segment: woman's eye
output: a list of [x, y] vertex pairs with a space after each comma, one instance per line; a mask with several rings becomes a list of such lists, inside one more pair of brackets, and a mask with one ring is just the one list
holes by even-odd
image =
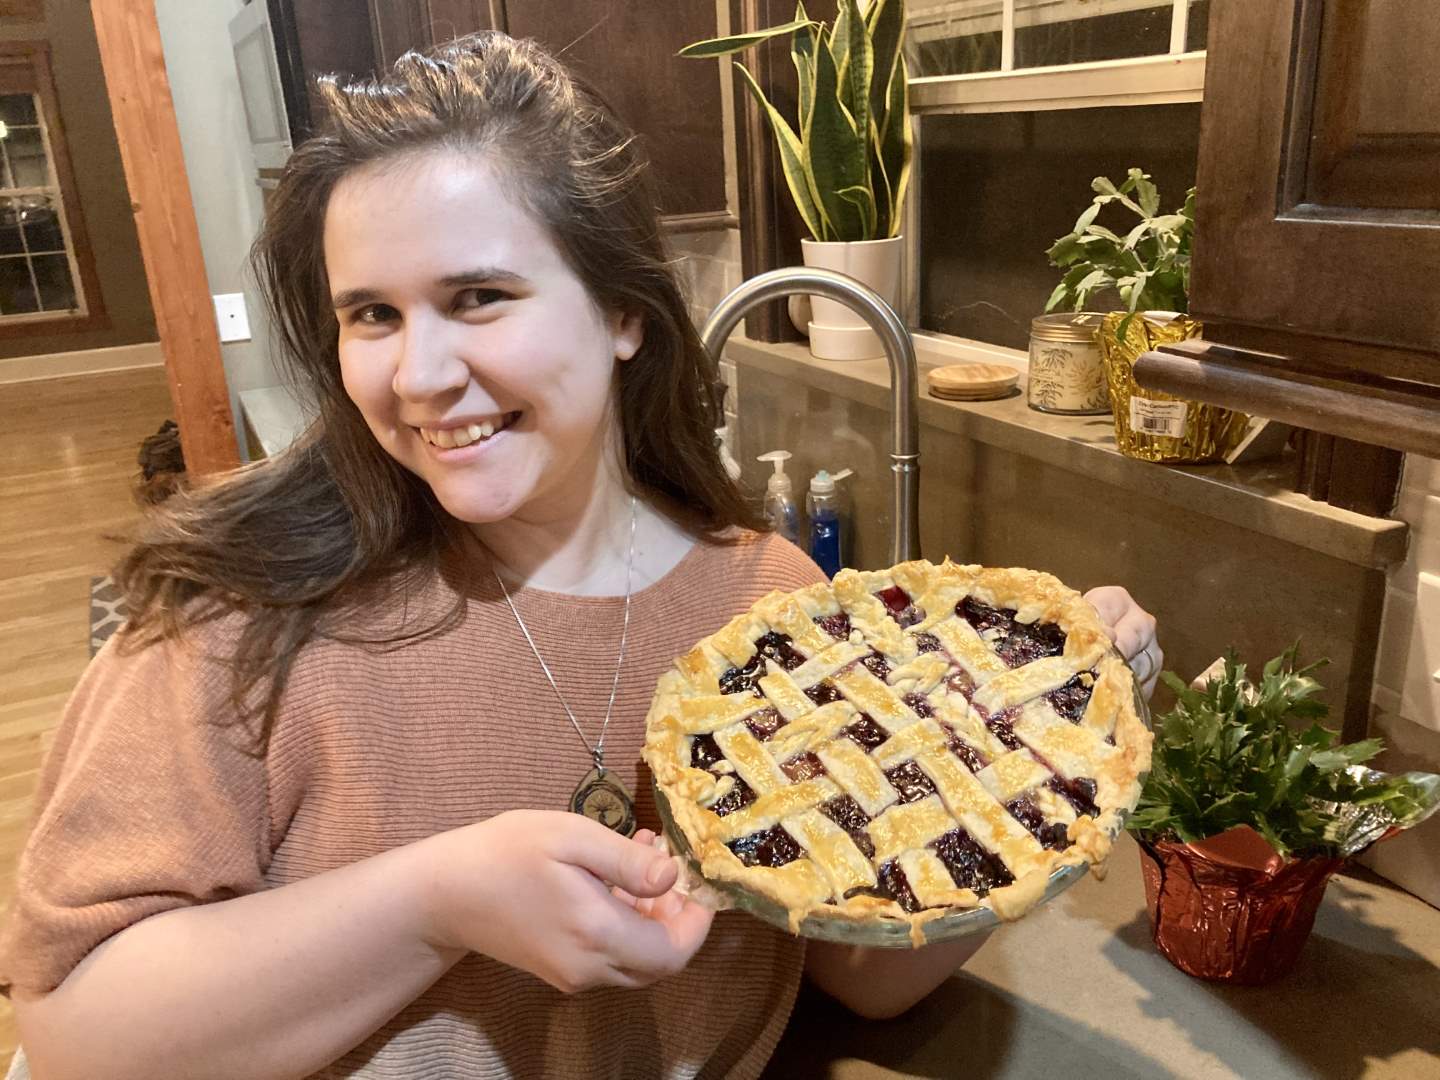
[[458, 310], [475, 310], [507, 298], [505, 293], [494, 289], [472, 288], [461, 291], [457, 296], [455, 305]]
[[371, 304], [357, 310], [352, 314], [352, 321], [357, 324], [368, 325], [377, 325], [390, 321], [398, 316], [398, 311], [389, 305], [381, 304]]

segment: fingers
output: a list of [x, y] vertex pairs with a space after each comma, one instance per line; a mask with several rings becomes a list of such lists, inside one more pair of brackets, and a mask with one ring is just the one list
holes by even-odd
[[565, 827], [549, 836], [555, 858], [585, 870], [636, 898], [660, 896], [674, 885], [679, 871], [674, 861], [647, 844], [620, 835], [597, 823], [573, 814]]
[[672, 893], [655, 901], [650, 916], [616, 904], [613, 923], [596, 936], [603, 939], [606, 959], [618, 968], [635, 975], [659, 978], [681, 971], [706, 939], [715, 912], [700, 904]]

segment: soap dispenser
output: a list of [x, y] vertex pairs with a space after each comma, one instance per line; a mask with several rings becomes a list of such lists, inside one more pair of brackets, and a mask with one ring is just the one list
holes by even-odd
[[777, 534], [794, 544], [799, 544], [800, 532], [798, 507], [793, 495], [793, 483], [791, 477], [785, 473], [785, 464], [792, 456], [789, 451], [777, 450], [760, 455], [757, 460], [774, 464], [774, 471], [768, 479], [764, 507], [764, 515]]
[[852, 471], [848, 468], [832, 474], [822, 469], [815, 474], [811, 481], [807, 498], [807, 511], [810, 522], [810, 539], [809, 552], [811, 557], [828, 577], [833, 577], [842, 566], [841, 549], [842, 524], [840, 502], [834, 483], [851, 475]]

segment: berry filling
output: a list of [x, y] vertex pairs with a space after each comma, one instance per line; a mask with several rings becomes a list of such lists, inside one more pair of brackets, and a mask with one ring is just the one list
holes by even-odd
[[712, 735], [704, 734], [695, 737], [691, 744], [691, 765], [696, 768], [707, 769], [725, 759]]
[[786, 721], [776, 710], [767, 708], [753, 714], [744, 721], [747, 728], [757, 739], [763, 742], [769, 739]]
[[823, 764], [815, 754], [806, 752], [781, 763], [780, 768], [792, 782], [799, 783], [826, 774], [826, 770]]
[[901, 803], [911, 803], [934, 793], [936, 789], [933, 782], [914, 761], [910, 761], [884, 773], [899, 795]]
[[840, 795], [820, 805], [818, 810], [848, 833], [857, 846], [868, 859], [874, 856], [874, 845], [865, 829], [871, 819], [850, 795]]
[[915, 635], [915, 641], [918, 652], [923, 653], [942, 651], [942, 645], [938, 638], [934, 635], [928, 632], [923, 632]]
[[805, 694], [818, 706], [841, 700], [842, 695], [836, 686], [828, 680], [824, 680], [805, 690]]
[[1015, 610], [995, 608], [968, 596], [956, 604], [956, 614], [965, 619], [979, 633], [984, 634], [986, 630], [997, 629], [1007, 636], [1013, 626]]
[[851, 623], [847, 613], [842, 612], [833, 615], [818, 617], [813, 620], [824, 632], [837, 640], [848, 640], [851, 630]]
[[986, 717], [985, 722], [987, 727], [1003, 745], [1012, 750], [1020, 749], [1022, 744], [1014, 732], [1013, 721], [1018, 713], [1018, 709], [1011, 708]]
[[858, 887], [847, 892], [846, 898], [857, 895], [868, 895], [895, 901], [906, 913], [914, 913], [922, 910], [922, 906], [914, 894], [903, 871], [896, 861], [890, 860], [877, 869], [877, 887]]
[[1069, 846], [1066, 828], [1063, 823], [1047, 823], [1038, 806], [1029, 797], [1022, 797], [1007, 803], [1007, 809], [1044, 847], [1055, 850], [1062, 850]]
[[719, 685], [721, 694], [731, 694], [749, 691], [759, 698], [764, 696], [757, 683], [765, 673], [765, 659], [772, 660], [785, 670], [793, 670], [805, 663], [805, 658], [792, 647], [792, 639], [787, 635], [772, 630], [755, 641], [756, 653], [743, 668], [730, 668], [720, 676]]
[[1056, 774], [1045, 786], [1067, 800], [1078, 814], [1094, 817], [1099, 815], [1099, 809], [1094, 800], [1097, 790], [1097, 785], [1094, 779], [1086, 777], [1068, 780]]
[[1045, 657], [1056, 656], [1063, 654], [1066, 635], [1057, 625], [1049, 623], [1037, 623], [1031, 624], [1016, 622], [998, 650], [999, 657], [1011, 668], [1020, 667]]
[[887, 680], [891, 670], [888, 661], [879, 653], [873, 651], [859, 660], [874, 676], [882, 681]]
[[912, 603], [910, 595], [898, 586], [893, 586], [875, 594], [885, 606], [889, 614], [903, 629], [924, 620], [924, 612]]
[[950, 692], [962, 694], [968, 700], [972, 697], [976, 689], [976, 684], [966, 671], [957, 667], [945, 678], [945, 685]]
[[709, 808], [712, 812], [721, 817], [752, 804], [756, 798], [754, 791], [740, 778], [736, 775], [734, 788]]
[[971, 889], [979, 896], [983, 896], [993, 889], [1011, 884], [1014, 878], [998, 857], [989, 853], [963, 829], [957, 829], [940, 836], [930, 846], [946, 866], [957, 886]]
[[888, 737], [884, 730], [870, 717], [866, 714], [861, 714], [858, 720], [843, 729], [843, 733], [867, 751], [871, 751], [886, 741]]
[[795, 840], [778, 825], [772, 828], [743, 837], [726, 845], [747, 866], [780, 867], [796, 860], [804, 853]]
[[1094, 673], [1090, 672], [1090, 685], [1082, 683], [1081, 675], [1078, 674], [1062, 686], [1044, 695], [1058, 714], [1073, 723], [1078, 723], [1082, 718], [1092, 693]]
[[946, 731], [948, 748], [973, 772], [977, 772], [984, 767], [986, 762], [982, 754], [975, 748], [960, 738], [951, 726], [942, 721], [941, 725]]
[[911, 693], [905, 695], [903, 700], [916, 714], [922, 717], [930, 717], [934, 715], [934, 709], [929, 700], [918, 694]]

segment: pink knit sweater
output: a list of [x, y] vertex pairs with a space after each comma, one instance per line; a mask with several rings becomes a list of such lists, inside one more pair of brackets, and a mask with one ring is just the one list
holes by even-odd
[[[246, 754], [234, 728], [214, 723], [227, 717], [228, 671], [212, 658], [227, 641], [170, 643], [124, 657], [108, 645], [86, 671], [69, 704], [41, 778], [36, 823], [19, 868], [17, 896], [0, 936], [0, 986], [49, 991], [104, 939], [157, 912], [283, 885], [512, 808], [562, 809], [591, 763], [484, 566], [472, 553], [449, 560], [440, 575], [407, 599], [406, 614], [419, 620], [464, 596], [464, 620], [444, 632], [387, 650], [325, 640], [306, 646], [297, 662], [266, 754]], [[705, 944], [684, 972], [641, 991], [605, 988], [567, 996], [525, 972], [472, 953], [370, 1038], [317, 1075], [328, 1077], [754, 1077], [761, 1071], [788, 1020], [803, 964], [802, 943], [741, 913], [720, 913]], [[629, 646], [607, 741], [607, 762], [637, 795], [640, 826], [659, 829], [649, 777], [640, 759], [644, 719], [656, 680], [676, 656], [772, 589], [794, 590], [821, 578], [814, 563], [781, 539], [748, 535], [732, 548], [698, 544], [668, 575], [633, 596]], [[622, 599], [574, 597], [521, 588], [514, 599], [562, 690], [593, 740], [608, 699], [623, 608]]]

